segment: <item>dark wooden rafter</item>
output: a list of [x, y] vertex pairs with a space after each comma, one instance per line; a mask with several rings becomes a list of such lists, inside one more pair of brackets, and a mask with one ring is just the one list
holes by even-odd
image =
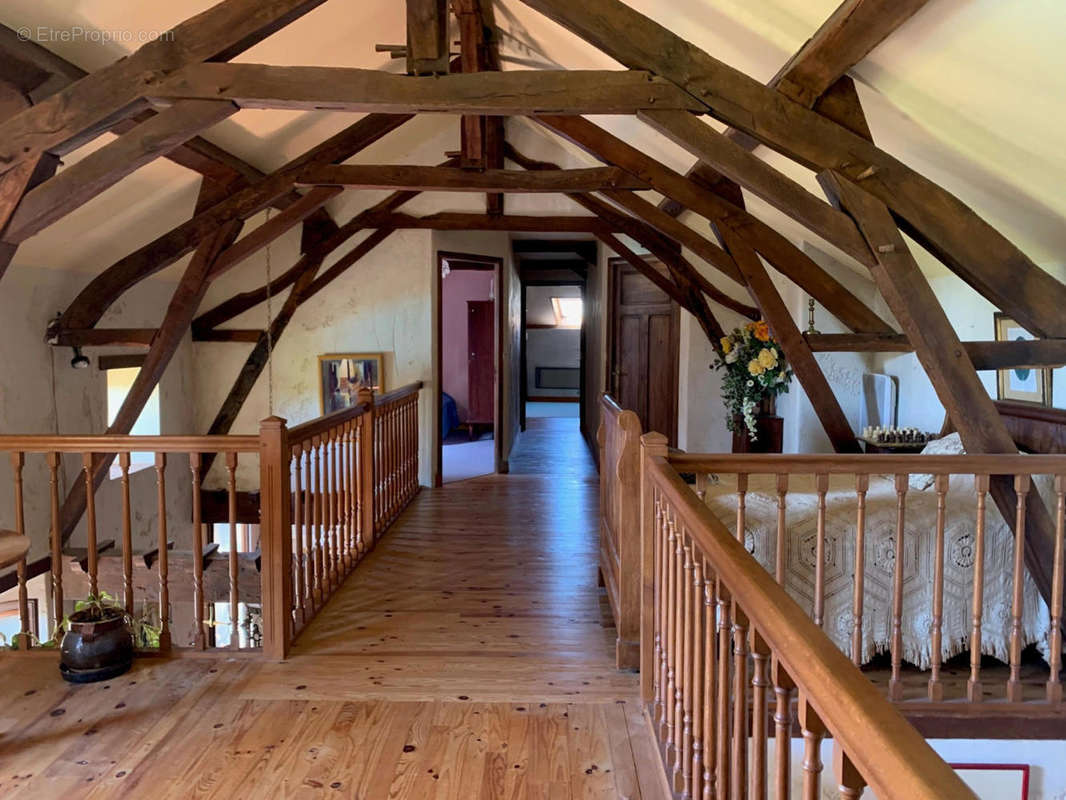
[[237, 111], [237, 107], [225, 101], [181, 101], [172, 107], [147, 119], [102, 148], [96, 150], [26, 194], [2, 234], [5, 241], [17, 244], [34, 235], [87, 202], [142, 166], [174, 149], [196, 134], [227, 118]]
[[855, 435], [807, 341], [800, 332], [791, 314], [756, 252], [731, 230], [724, 229], [718, 231], [724, 246], [733, 256], [746, 279], [752, 298], [760, 306], [763, 315], [805, 392], [835, 451], [841, 453], [859, 453], [860, 449]]
[[470, 230], [548, 233], [598, 233], [605, 224], [597, 218], [587, 215], [581, 216], [495, 215], [458, 212], [440, 212], [429, 215], [416, 216], [400, 213], [379, 214], [368, 221], [368, 226], [393, 229]]
[[759, 139], [762, 143], [815, 171], [831, 169], [862, 183], [863, 188], [886, 204], [905, 231], [990, 301], [1008, 313], [1037, 336], [1066, 337], [1066, 285], [1053, 278], [955, 196], [875, 146], [861, 136], [721, 62], [618, 0], [589, 0], [579, 4], [564, 0], [522, 0], [631, 69], [645, 70], [670, 80], [706, 105], [707, 112]]
[[62, 327], [85, 328], [94, 326], [106, 310], [122, 293], [141, 280], [163, 269], [193, 250], [198, 244], [228, 221], [248, 218], [291, 190], [295, 178], [311, 164], [337, 162], [350, 157], [410, 119], [409, 115], [369, 115], [250, 186], [242, 189], [122, 259], [94, 278], [72, 303], [63, 316]]
[[[1017, 449], [992, 399], [978, 377], [975, 366], [909, 249], [886, 205], [841, 174], [826, 171], [819, 175], [819, 181], [833, 202], [851, 214], [876, 255], [878, 263], [872, 270], [874, 281], [905, 332], [968, 452], [973, 453], [1016, 453]], [[1029, 573], [1047, 601], [1051, 595], [1051, 567], [1053, 563], [1054, 525], [1042, 501], [1032, 492], [1027, 506], [1025, 555]], [[992, 495], [1004, 519], [1014, 528], [1016, 500], [1012, 479], [994, 475], [991, 486]]]
[[408, 165], [361, 165], [326, 165], [310, 167], [297, 178], [296, 184], [302, 186], [332, 186], [361, 189], [404, 189], [412, 191], [429, 191], [551, 193], [586, 192], [614, 189], [648, 189], [647, 183], [616, 167], [598, 167], [575, 169], [557, 169], [531, 172], [519, 170], [491, 169], [476, 171], [444, 167]]
[[646, 181], [659, 192], [677, 199], [693, 210], [721, 227], [729, 227], [754, 249], [773, 263], [775, 267], [805, 290], [850, 329], [857, 332], [884, 332], [892, 329], [853, 294], [787, 239], [737, 205], [699, 186], [582, 117], [540, 116], [538, 121], [605, 162], [619, 166]]
[[448, 21], [447, 0], [406, 0], [407, 40], [406, 56], [407, 60], [407, 72], [412, 75], [424, 75], [443, 74], [448, 72], [450, 58], [448, 36]]
[[68, 85], [0, 126], [0, 162], [10, 168], [23, 161], [34, 160], [47, 151], [61, 155], [71, 147], [108, 128], [116, 122], [142, 110], [145, 82], [188, 65], [208, 60], [227, 61], [321, 4], [325, 0], [224, 0], [216, 5], [176, 26], [169, 35], [147, 43], [133, 53]]
[[[926, 4], [929, 0], [845, 0], [766, 85], [789, 97], [872, 141], [863, 117], [859, 123], [833, 114], [837, 92], [854, 92], [854, 86], [846, 73]], [[755, 151], [760, 141], [734, 127], [725, 132], [729, 138], [748, 151]], [[718, 174], [715, 168], [704, 161], [699, 161], [687, 173], [690, 178], [701, 179]], [[661, 207], [676, 217], [683, 208], [680, 204], [667, 200]]]
[[[199, 246], [176, 289], [160, 327], [153, 338], [137, 376], [107, 430], [106, 434], [128, 434], [143, 410], [186, 334], [198, 307], [210, 284], [210, 273], [213, 262], [223, 250], [235, 240], [243, 224], [239, 219], [227, 223]], [[80, 480], [74, 482], [62, 507], [61, 516], [62, 540], [66, 542], [84, 513], [86, 505], [86, 483]], [[115, 456], [98, 454], [93, 459], [92, 474], [94, 487], [100, 487]]]
[[191, 65], [170, 77], [142, 88], [146, 97], [156, 102], [189, 99], [229, 100], [244, 108], [268, 108], [387, 113], [436, 113], [481, 115], [562, 114], [630, 114], [647, 107], [702, 110], [700, 104], [672, 83], [638, 70], [528, 70], [413, 77], [360, 68], [301, 66], [290, 67], [241, 63], [205, 63]]
[[[962, 345], [977, 371], [1030, 368], [1057, 368], [1066, 365], [1066, 339], [1038, 339], [1013, 341], [963, 341]], [[905, 334], [804, 334], [814, 352], [913, 352], [914, 348]]]
[[[10, 221], [20, 203], [29, 192], [53, 175], [58, 165], [58, 158], [49, 154], [44, 154], [35, 160], [26, 161], [0, 175], [0, 229]], [[0, 278], [2, 278], [18, 247], [17, 243], [0, 241]]]

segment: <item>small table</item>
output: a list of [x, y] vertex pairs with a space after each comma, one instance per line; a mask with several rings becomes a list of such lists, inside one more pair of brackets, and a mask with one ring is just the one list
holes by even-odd
[[899, 443], [895, 444], [879, 443], [860, 437], [858, 439], [863, 445], [866, 454], [887, 454], [891, 455], [912, 454], [917, 454], [922, 452], [928, 443]]

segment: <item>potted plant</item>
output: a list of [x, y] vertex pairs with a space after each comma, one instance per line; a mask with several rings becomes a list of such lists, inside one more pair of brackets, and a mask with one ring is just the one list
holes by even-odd
[[[755, 450], [750, 443], [757, 441], [768, 432], [768, 420], [781, 420], [774, 416], [776, 396], [789, 391], [792, 372], [779, 345], [771, 337], [768, 324], [762, 320], [735, 329], [721, 340], [717, 358], [711, 367], [724, 371], [723, 396], [728, 412], [726, 418], [727, 427], [734, 433], [734, 449]], [[764, 442], [764, 447], [769, 447], [770, 442]]]
[[145, 619], [134, 618], [111, 596], [103, 592], [98, 595], [91, 595], [75, 604], [75, 611], [64, 619], [56, 633], [64, 632], [60, 644], [60, 671], [65, 680], [76, 683], [85, 683], [111, 679], [127, 671], [132, 665], [135, 642], [142, 647], [158, 646], [158, 630]]

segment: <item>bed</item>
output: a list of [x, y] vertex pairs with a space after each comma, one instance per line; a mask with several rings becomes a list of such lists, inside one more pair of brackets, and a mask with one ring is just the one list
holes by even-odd
[[[925, 670], [931, 664], [930, 637], [932, 622], [937, 495], [930, 476], [913, 475], [906, 494], [903, 585], [903, 659]], [[862, 659], [864, 663], [890, 646], [897, 503], [895, 484], [892, 476], [872, 476], [867, 494]], [[973, 476], [952, 476], [948, 487], [945, 538], [942, 660], [969, 648], [976, 521]], [[857, 512], [854, 475], [830, 475], [826, 504], [825, 590], [824, 627], [831, 639], [846, 653], [851, 649], [853, 589]], [[1013, 536], [993, 502], [987, 503], [982, 652], [1005, 661], [1009, 654], [1011, 628]], [[818, 496], [814, 475], [792, 474], [788, 485], [785, 589], [810, 613], [814, 607]], [[769, 571], [774, 574], [778, 519], [778, 500], [775, 476], [752, 475], [747, 480], [744, 546]], [[1024, 589], [1023, 633], [1025, 645], [1035, 643], [1046, 653], [1050, 614], [1027, 572]], [[737, 476], [709, 476], [705, 502], [735, 536], [737, 520]], [[1038, 476], [1034, 481], [1046, 504], [1054, 498], [1049, 479]]]

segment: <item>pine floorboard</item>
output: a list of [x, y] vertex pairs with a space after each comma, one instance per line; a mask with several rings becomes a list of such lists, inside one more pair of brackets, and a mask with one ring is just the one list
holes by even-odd
[[364, 800], [554, 800], [608, 798], [657, 800], [665, 796], [653, 743], [637, 702], [638, 676], [613, 670], [614, 631], [596, 580], [596, 476], [575, 419], [533, 418], [510, 461], [511, 474], [478, 478], [423, 492], [297, 640], [290, 659], [280, 664], [220, 656], [138, 660], [131, 673], [106, 683], [77, 687], [63, 684], [48, 656], [5, 656], [0, 663], [0, 798], [297, 798], [340, 797]]

